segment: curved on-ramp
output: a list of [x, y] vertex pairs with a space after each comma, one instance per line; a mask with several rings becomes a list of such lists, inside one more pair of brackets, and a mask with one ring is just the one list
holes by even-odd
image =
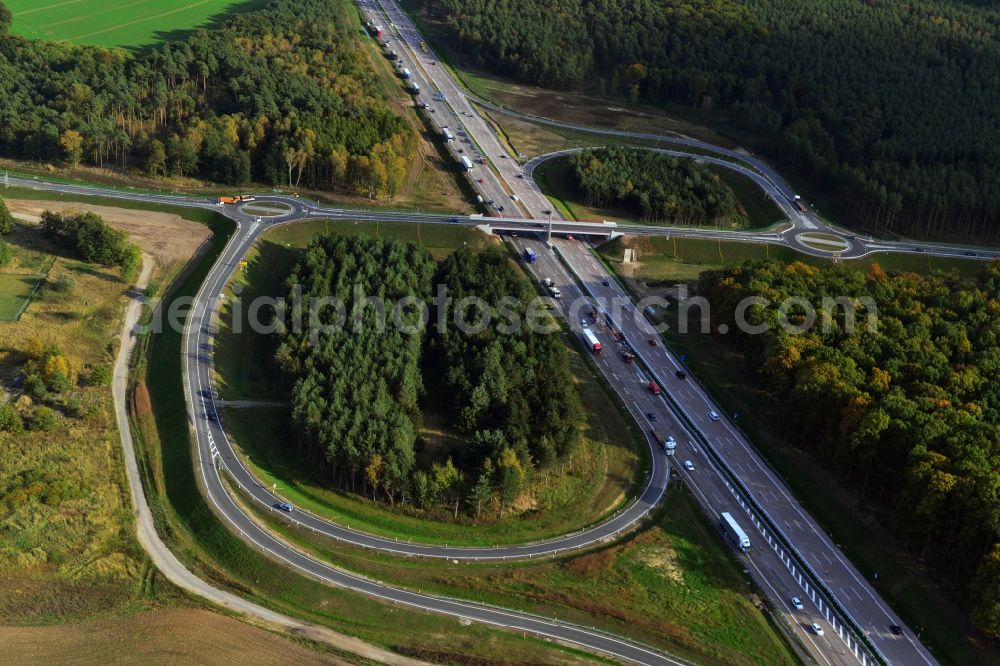
[[[156, 530], [155, 523], [144, 493], [127, 411], [127, 395], [129, 383], [128, 363], [136, 341], [136, 332], [144, 298], [137, 294], [131, 298], [127, 306], [113, 373], [112, 389], [115, 415], [123, 450], [125, 467], [136, 524], [136, 533], [140, 544], [158, 570], [177, 587], [223, 607], [294, 635], [330, 645], [343, 650], [385, 663], [403, 666], [422, 666], [424, 662], [401, 656], [353, 637], [276, 612], [213, 586], [195, 575], [180, 562], [162, 540]], [[144, 256], [142, 269], [135, 285], [136, 291], [141, 293], [147, 284], [153, 264], [149, 256]]]

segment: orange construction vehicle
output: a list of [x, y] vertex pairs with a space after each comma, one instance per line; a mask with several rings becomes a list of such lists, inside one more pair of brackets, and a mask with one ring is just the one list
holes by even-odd
[[234, 196], [220, 196], [218, 203], [221, 204], [233, 204], [251, 202], [255, 200], [255, 195], [247, 195], [241, 194]]

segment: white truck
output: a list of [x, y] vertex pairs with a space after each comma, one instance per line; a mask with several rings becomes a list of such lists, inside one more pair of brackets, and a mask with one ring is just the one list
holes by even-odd
[[460, 159], [460, 161], [466, 171], [473, 171], [473, 165], [471, 161], [467, 156], [463, 155]]
[[450, 142], [454, 140], [454, 136], [448, 127], [444, 127], [442, 130], [442, 133], [446, 141], [446, 142]]
[[730, 513], [723, 511], [720, 515], [720, 520], [719, 525], [725, 535], [728, 542], [735, 548], [745, 553], [750, 547], [750, 539]]

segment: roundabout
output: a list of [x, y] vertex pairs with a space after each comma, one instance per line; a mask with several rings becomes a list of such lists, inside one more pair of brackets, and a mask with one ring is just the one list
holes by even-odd
[[829, 233], [810, 231], [795, 234], [794, 238], [797, 243], [816, 251], [825, 253], [835, 256], [851, 250], [853, 245], [847, 238]]
[[238, 211], [244, 215], [265, 218], [281, 218], [289, 216], [295, 212], [294, 208], [286, 202], [278, 200], [255, 201], [257, 200], [238, 205]]

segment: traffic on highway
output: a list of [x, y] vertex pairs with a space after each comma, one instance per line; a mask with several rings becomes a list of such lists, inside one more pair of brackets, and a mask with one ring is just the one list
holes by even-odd
[[[544, 557], [608, 541], [637, 526], [660, 502], [671, 476], [684, 482], [801, 645], [819, 664], [935, 664], [934, 658], [795, 498], [738, 427], [738, 415], [726, 415], [662, 340], [649, 319], [592, 250], [590, 242], [621, 234], [707, 238], [787, 246], [805, 254], [850, 260], [876, 252], [917, 253], [988, 260], [1000, 257], [993, 249], [860, 238], [830, 226], [803, 204], [776, 171], [756, 157], [691, 139], [578, 127], [514, 112], [468, 94], [439, 62], [396, 0], [360, 0], [360, 6], [406, 86], [490, 217], [464, 216], [327, 207], [292, 195], [257, 195], [255, 205], [278, 205], [283, 212], [267, 219], [244, 211], [244, 200], [223, 201], [49, 182], [37, 178], [5, 177], [4, 184], [77, 195], [89, 195], [218, 210], [237, 222], [237, 230], [206, 278], [186, 327], [183, 370], [190, 422], [198, 441], [198, 473], [209, 502], [234, 531], [278, 560], [314, 578], [388, 601], [490, 625], [528, 631], [633, 663], [678, 664], [682, 662], [630, 639], [522, 613], [400, 589], [336, 568], [290, 546], [260, 525], [240, 504], [247, 499], [276, 510], [289, 520], [342, 542], [398, 555], [475, 560]], [[567, 333], [586, 349], [594, 363], [647, 436], [650, 470], [637, 497], [604, 522], [578, 532], [539, 542], [491, 548], [452, 547], [399, 541], [353, 530], [297, 508], [265, 486], [241, 462], [226, 433], [213, 390], [214, 323], [229, 280], [260, 235], [274, 226], [310, 218], [475, 226], [500, 235], [512, 246]], [[788, 221], [773, 229], [745, 232], [562, 220], [533, 179], [535, 169], [547, 160], [570, 154], [564, 151], [527, 158], [511, 153], [479, 108], [586, 131], [663, 140], [662, 154], [690, 157], [744, 174], [782, 209]], [[229, 482], [242, 489], [240, 501], [230, 495]]]

